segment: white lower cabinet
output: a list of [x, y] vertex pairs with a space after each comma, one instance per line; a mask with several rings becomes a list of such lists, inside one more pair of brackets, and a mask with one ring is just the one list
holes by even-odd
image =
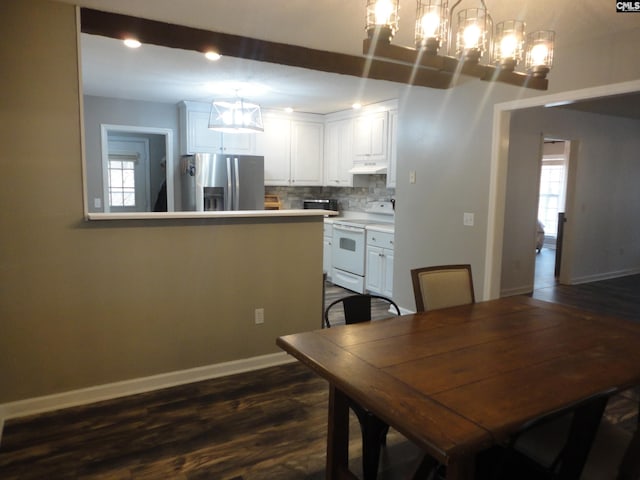
[[393, 266], [394, 260], [393, 237], [393, 233], [371, 230], [367, 230], [366, 265], [365, 288], [371, 293], [383, 295], [391, 298], [393, 295]]
[[327, 275], [327, 279], [331, 280], [332, 276], [332, 251], [333, 229], [331, 223], [325, 222], [324, 226], [323, 243], [323, 270]]

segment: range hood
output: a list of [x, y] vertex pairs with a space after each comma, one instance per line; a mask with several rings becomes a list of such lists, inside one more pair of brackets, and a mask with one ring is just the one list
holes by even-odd
[[354, 174], [387, 174], [387, 164], [355, 164], [349, 171], [349, 173]]

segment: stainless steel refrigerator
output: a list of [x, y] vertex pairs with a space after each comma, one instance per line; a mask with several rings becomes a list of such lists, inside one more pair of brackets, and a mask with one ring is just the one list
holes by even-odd
[[181, 160], [182, 194], [182, 206], [184, 211], [215, 211], [238, 210], [264, 210], [264, 157], [260, 156], [223, 154], [199, 153], [183, 156]]

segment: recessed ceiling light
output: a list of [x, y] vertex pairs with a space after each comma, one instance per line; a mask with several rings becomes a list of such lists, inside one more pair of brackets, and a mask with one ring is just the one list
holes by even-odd
[[132, 38], [128, 38], [124, 40], [124, 43], [127, 47], [132, 48], [138, 48], [141, 46], [141, 42], [140, 42], [137, 40]]
[[214, 51], [207, 51], [206, 53], [205, 51], [205, 56], [208, 60], [215, 61], [219, 60], [221, 57], [221, 56], [218, 52]]
[[362, 108], [362, 105], [359, 103], [357, 102], [353, 104], [352, 107], [354, 110], [358, 110]]

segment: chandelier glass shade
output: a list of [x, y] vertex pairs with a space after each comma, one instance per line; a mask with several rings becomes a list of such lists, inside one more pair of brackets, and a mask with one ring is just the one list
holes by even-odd
[[447, 40], [448, 10], [448, 5], [446, 0], [417, 0], [417, 8], [415, 32], [415, 38], [416, 48], [420, 49], [424, 49], [427, 53], [434, 54], [445, 45]]
[[391, 41], [397, 30], [399, 18], [398, 16], [399, 0], [367, 0], [366, 13], [366, 30], [369, 37], [377, 36], [386, 41]]
[[240, 98], [228, 100], [213, 100], [211, 108], [208, 127], [209, 129], [226, 133], [252, 133], [264, 131], [260, 106], [256, 104], [247, 102]]
[[514, 70], [515, 66], [522, 62], [525, 42], [525, 23], [521, 21], [510, 20], [501, 22], [496, 25], [496, 37], [494, 43], [493, 60], [495, 64], [509, 70]]
[[490, 38], [490, 34], [492, 27], [492, 22], [487, 10], [483, 8], [474, 8], [458, 11], [457, 16], [456, 47], [456, 54], [472, 62], [477, 62], [488, 49]]

